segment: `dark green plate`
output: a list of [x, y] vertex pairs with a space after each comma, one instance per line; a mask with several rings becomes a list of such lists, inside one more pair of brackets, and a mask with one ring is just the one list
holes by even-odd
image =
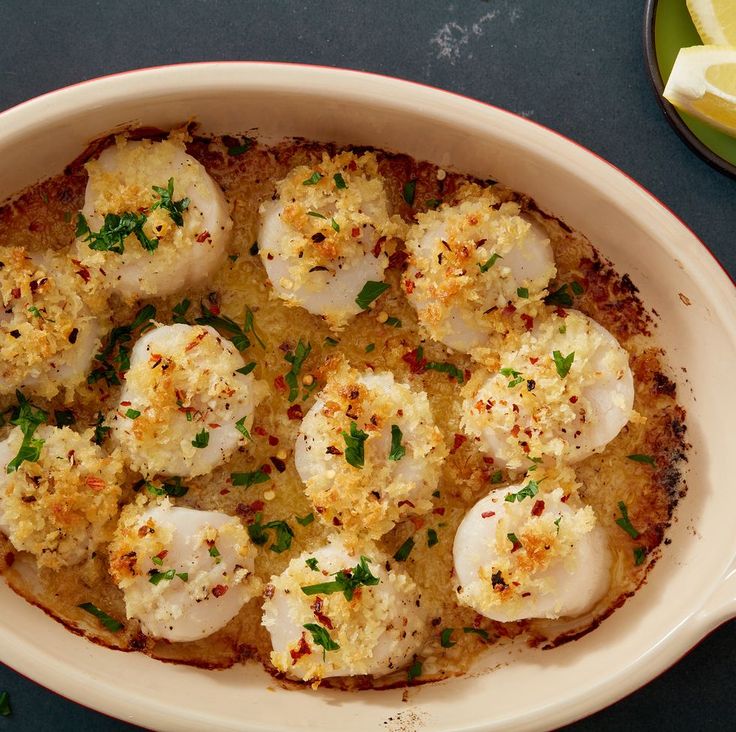
[[645, 50], [649, 72], [660, 104], [670, 124], [693, 150], [709, 163], [726, 174], [736, 178], [736, 139], [686, 113], [681, 112], [663, 98], [662, 93], [680, 48], [703, 44], [688, 13], [685, 0], [647, 0], [644, 34]]

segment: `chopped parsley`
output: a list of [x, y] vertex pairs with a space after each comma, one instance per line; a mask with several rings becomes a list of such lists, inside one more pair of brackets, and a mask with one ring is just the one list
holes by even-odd
[[371, 561], [367, 556], [361, 556], [358, 564], [353, 569], [344, 569], [332, 574], [335, 580], [301, 587], [302, 592], [309, 596], [320, 594], [331, 594], [341, 592], [348, 601], [352, 600], [355, 590], [362, 586], [373, 586], [379, 584], [380, 580], [372, 574], [368, 566]]
[[498, 484], [502, 482], [503, 482], [503, 474], [501, 470], [496, 470], [491, 476], [490, 480], [491, 484]]
[[626, 456], [629, 459], [636, 462], [650, 465], [655, 467], [656, 463], [654, 457], [650, 455], [644, 454], [631, 454]]
[[176, 323], [189, 324], [186, 318], [186, 314], [191, 305], [191, 301], [186, 298], [173, 307], [173, 322]]
[[324, 176], [315, 170], [310, 177], [303, 181], [303, 185], [307, 186], [316, 185]]
[[109, 333], [106, 343], [102, 349], [94, 358], [98, 364], [89, 375], [87, 380], [90, 385], [102, 379], [106, 380], [107, 386], [114, 386], [121, 385], [120, 375], [130, 369], [130, 350], [127, 345], [133, 338], [133, 334], [137, 331], [141, 334], [153, 326], [152, 322], [156, 315], [156, 308], [149, 304], [139, 310], [131, 324], [114, 327]]
[[402, 432], [398, 425], [393, 424], [391, 427], [391, 447], [389, 455], [389, 460], [394, 461], [398, 461], [405, 456], [406, 451], [405, 447], [401, 444], [403, 436]]
[[640, 536], [640, 532], [634, 528], [629, 519], [628, 512], [626, 505], [623, 501], [618, 501], [618, 507], [621, 513], [621, 517], [615, 520], [616, 524], [622, 528], [632, 539], [636, 539]]
[[416, 190], [416, 186], [417, 182], [416, 179], [411, 179], [405, 183], [402, 190], [402, 194], [405, 201], [409, 206], [413, 206], [415, 198]]
[[554, 523], [556, 527], [556, 533], [559, 534], [560, 526], [560, 521], [562, 520], [562, 516], [559, 516], [554, 522]]
[[464, 381], [464, 375], [463, 371], [450, 362], [427, 362], [425, 366], [425, 370], [433, 370], [442, 373], [446, 373], [451, 379], [455, 379], [461, 385]]
[[248, 137], [244, 137], [241, 144], [228, 147], [227, 149], [228, 155], [233, 156], [239, 156], [243, 154], [249, 150], [252, 146], [254, 144], [254, 140]]
[[430, 527], [427, 532], [427, 544], [429, 548], [431, 548], [439, 543], [439, 541], [436, 530]]
[[209, 443], [209, 439], [210, 433], [203, 427], [202, 430], [196, 434], [195, 438], [191, 442], [192, 446], [196, 448], [202, 449], [207, 447]]
[[515, 370], [509, 367], [505, 367], [500, 369], [500, 374], [506, 377], [512, 377], [512, 379], [508, 382], [507, 387], [512, 388], [519, 385], [525, 379], [520, 372]]
[[386, 325], [397, 328], [402, 328], [402, 321], [394, 316], [389, 316], [385, 323]]
[[635, 566], [639, 566], [644, 563], [646, 556], [646, 552], [647, 554], [645, 547], [638, 546], [633, 549], [634, 560], [635, 562]]
[[442, 204], [442, 199], [426, 199], [425, 204], [428, 209], [435, 210]]
[[141, 414], [141, 412], [137, 410], [130, 408], [126, 410], [125, 415], [128, 419], [134, 420], [138, 418]]
[[104, 416], [102, 412], [98, 412], [97, 418], [94, 426], [95, 428], [93, 442], [98, 445], [102, 444], [111, 430], [111, 427], [104, 425]]
[[219, 551], [215, 545], [213, 544], [210, 548], [208, 552], [211, 557], [219, 561], [222, 561], [219, 559], [221, 555]]
[[350, 427], [350, 433], [343, 431], [342, 435], [346, 445], [346, 449], [344, 453], [346, 461], [355, 468], [363, 469], [364, 465], [364, 443], [368, 438], [368, 434], [358, 428], [356, 422], [351, 422]]
[[305, 565], [313, 571], [318, 571], [318, 561], [315, 557], [311, 557], [305, 560]]
[[529, 293], [528, 288], [522, 287], [518, 287], [516, 293], [517, 291], [517, 296], [520, 298], [526, 299], [529, 297]]
[[584, 289], [582, 285], [577, 281], [573, 281], [570, 286], [574, 294], [579, 297], [584, 293]]
[[8, 691], [2, 691], [0, 694], [0, 716], [6, 717], [10, 716], [12, 712], [10, 704], [10, 699]]
[[94, 605], [94, 604], [88, 602], [78, 605], [79, 608], [96, 617], [106, 629], [112, 632], [117, 632], [123, 629], [124, 625], [119, 621], [113, 618], [105, 612]]
[[339, 233], [340, 231], [340, 226], [337, 222], [333, 217], [330, 222], [331, 226], [335, 231]]
[[310, 513], [302, 517], [296, 516], [296, 521], [302, 526], [307, 526], [311, 524], [314, 520], [314, 513]]
[[56, 425], [59, 427], [68, 426], [74, 425], [76, 420], [74, 413], [70, 410], [56, 410], [54, 413]]
[[557, 372], [560, 378], [565, 378], [568, 374], [573, 363], [575, 354], [576, 353], [572, 352], [566, 356], [563, 356], [560, 351], [553, 351], [553, 358]]
[[236, 369], [236, 373], [240, 373], [241, 374], [246, 375], [250, 373], [254, 370], [256, 366], [256, 362], [250, 362], [243, 367]]
[[254, 315], [250, 308], [246, 308], [244, 322], [244, 326], [242, 327], [232, 319], [223, 315], [216, 315], [203, 304], [200, 304], [201, 314], [194, 322], [200, 325], [207, 325], [213, 327], [224, 334], [235, 346], [239, 351], [243, 351], [251, 346], [251, 340], [246, 333], [251, 333], [262, 348], [265, 348], [265, 344], [255, 330], [254, 319]]
[[39, 309], [35, 306], [29, 306], [28, 311], [35, 316], [41, 319], [50, 323], [54, 323], [55, 321], [44, 316]]
[[326, 216], [325, 216], [319, 212], [312, 210], [311, 210], [307, 212], [307, 215], [312, 216], [312, 217], [321, 219], [326, 220]]
[[290, 351], [285, 354], [284, 359], [291, 365], [291, 369], [285, 374], [284, 379], [285, 383], [289, 386], [289, 394], [288, 399], [290, 403], [296, 400], [299, 394], [298, 376], [303, 365], [310, 353], [312, 348], [309, 342], [303, 343], [300, 337], [294, 352]]
[[340, 648], [339, 644], [332, 639], [327, 629], [320, 625], [313, 623], [308, 623], [303, 625], [304, 628], [310, 631], [314, 643], [324, 648], [324, 654], [328, 651], [338, 650]]
[[246, 488], [256, 484], [267, 482], [271, 477], [261, 469], [249, 472], [239, 472], [231, 473], [232, 486], [244, 487]]
[[247, 416], [243, 416], [242, 418], [238, 420], [235, 424], [235, 428], [247, 439], [253, 441], [253, 439], [248, 430], [245, 426], [245, 421], [247, 418]]
[[18, 389], [15, 394], [18, 401], [18, 407], [13, 413], [13, 417], [10, 422], [12, 425], [19, 426], [23, 435], [21, 445], [17, 454], [7, 465], [6, 470], [8, 474], [18, 470], [23, 462], [38, 462], [41, 450], [44, 444], [44, 439], [34, 438], [35, 430], [48, 419], [48, 413], [32, 404]]
[[182, 484], [182, 478], [177, 476], [172, 478], [170, 482], [164, 482], [160, 487], [150, 482], [145, 483], [146, 490], [152, 495], [157, 496], [161, 496], [165, 495], [176, 498], [182, 497], [188, 493], [189, 488]]
[[409, 682], [418, 677], [422, 675], [422, 665], [419, 661], [415, 661], [409, 668], [407, 672], [407, 677]]
[[80, 212], [77, 217], [76, 236], [82, 238], [83, 242], [88, 243], [89, 248], [96, 251], [109, 251], [119, 254], [124, 253], [125, 241], [130, 235], [134, 235], [144, 250], [151, 252], [156, 250], [159, 243], [158, 239], [150, 239], [142, 229], [148, 219], [144, 213], [125, 212], [120, 215], [111, 213], [105, 214], [102, 228], [97, 232], [91, 231], [84, 215]]
[[507, 534], [507, 538], [512, 544], [512, 551], [515, 551], [523, 546], [518, 538], [515, 533], [511, 532]]
[[498, 260], [503, 258], [502, 255], [496, 254], [498, 253], [493, 253], [489, 259], [482, 264], [478, 263], [481, 272], [484, 273], [488, 271]]
[[409, 537], [399, 548], [393, 556], [396, 561], [404, 561], [407, 559], [415, 545], [415, 541], [413, 537]]
[[573, 306], [573, 299], [568, 290], [568, 284], [563, 284], [560, 288], [550, 293], [545, 299], [545, 303], [549, 305], [554, 305], [558, 306], [571, 307]]
[[365, 353], [369, 353], [375, 350], [375, 343], [369, 343], [365, 348]]
[[444, 628], [440, 634], [440, 645], [444, 648], [449, 648], [456, 645], [456, 641], [451, 640], [452, 635], [454, 632], [454, 628]]
[[466, 634], [474, 634], [479, 636], [485, 640], [489, 640], [489, 635], [487, 631], [483, 629], [479, 628], [469, 627], [463, 627], [462, 631]]
[[347, 185], [341, 173], [337, 173], [333, 175], [333, 180], [337, 189], [347, 189]]
[[178, 227], [182, 227], [184, 223], [183, 218], [183, 214], [190, 204], [190, 199], [187, 197], [183, 198], [178, 201], [174, 201], [174, 180], [172, 176], [168, 180], [166, 188], [155, 186], [152, 187], [153, 191], [159, 196], [159, 200], [153, 203], [150, 208], [151, 211], [161, 208], [167, 211], [171, 219]]
[[505, 497], [506, 502], [513, 502], [515, 501], [520, 502], [527, 498], [532, 498], [538, 493], [539, 489], [538, 481], [530, 480], [527, 484], [516, 493], [508, 493]]
[[260, 546], [265, 544], [268, 540], [267, 530], [273, 530], [275, 533], [274, 541], [269, 548], [272, 552], [281, 553], [287, 550], [291, 547], [292, 540], [294, 533], [288, 523], [282, 520], [275, 520], [262, 525], [262, 513], [256, 513], [254, 522], [247, 527], [248, 533], [253, 543]]
[[173, 579], [176, 575], [175, 569], [172, 568], [164, 572], [154, 571], [156, 570], [149, 571], [149, 582], [154, 585], [158, 585], [163, 580], [169, 581]]
[[388, 283], [368, 280], [365, 284], [358, 295], [355, 300], [356, 304], [363, 310], [367, 310], [373, 301], [374, 301], [390, 287]]
[[334, 347], [334, 346], [338, 345], [340, 341], [336, 339], [329, 336], [325, 338], [324, 342], [324, 346]]

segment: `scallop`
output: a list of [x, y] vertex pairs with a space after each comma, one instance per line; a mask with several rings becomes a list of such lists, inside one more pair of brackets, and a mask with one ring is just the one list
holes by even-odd
[[431, 494], [437, 488], [442, 463], [447, 453], [442, 435], [434, 421], [427, 395], [395, 380], [390, 372], [359, 372], [341, 360], [333, 369], [324, 388], [302, 422], [295, 448], [295, 465], [318, 516], [328, 525], [378, 538], [407, 516], [423, 514], [432, 508]]
[[627, 352], [605, 328], [580, 312], [559, 310], [537, 321], [533, 329], [521, 337], [519, 346], [513, 353], [500, 353], [501, 368], [493, 372], [479, 370], [467, 385], [464, 395], [462, 427], [483, 453], [493, 458], [496, 466], [523, 471], [539, 459], [576, 462], [604, 449], [631, 419], [634, 400], [634, 387]]
[[[270, 634], [272, 643], [271, 661], [278, 670], [293, 678], [314, 682], [328, 677], [370, 674], [380, 676], [402, 668], [410, 661], [423, 640], [426, 618], [419, 589], [409, 575], [392, 566], [389, 559], [372, 546], [363, 546], [362, 551], [348, 547], [339, 539], [333, 538], [328, 544], [312, 552], [306, 552], [292, 560], [281, 575], [273, 576], [266, 589], [262, 623]], [[341, 575], [345, 581], [340, 583], [334, 578]]]
[[492, 620], [506, 622], [530, 618], [576, 617], [590, 611], [605, 594], [610, 584], [611, 557], [605, 532], [596, 522], [595, 514], [589, 506], [573, 507], [561, 487], [540, 492], [538, 482], [529, 481], [493, 491], [469, 510], [457, 530], [453, 549], [458, 601]]
[[245, 529], [238, 519], [217, 511], [205, 511], [173, 506], [167, 498], [160, 503], [146, 507], [131, 505], [124, 510], [110, 546], [110, 570], [114, 580], [123, 592], [127, 617], [138, 619], [146, 635], [175, 642], [195, 641], [213, 634], [237, 615], [243, 606], [261, 591], [260, 582], [253, 573], [255, 551]]
[[83, 383], [99, 346], [102, 327], [91, 306], [98, 312], [102, 306], [100, 298], [84, 292], [85, 281], [76, 274], [69, 261], [50, 253], [30, 253], [20, 247], [0, 247], [0, 292], [3, 308], [0, 314], [0, 394], [11, 394], [18, 388], [45, 398], [52, 398], [61, 392], [70, 400], [76, 387]]
[[489, 345], [495, 334], [503, 334], [507, 328], [503, 318], [513, 312], [516, 318], [539, 305], [556, 270], [549, 239], [542, 226], [512, 202], [501, 203], [490, 190], [467, 196], [461, 203], [420, 214], [417, 223], [410, 228], [406, 242], [410, 262], [403, 280], [403, 287], [422, 324], [433, 338], [458, 351], [469, 352], [475, 348]]
[[[108, 455], [92, 442], [93, 430], [78, 433], [67, 427], [59, 428], [47, 425], [41, 425], [26, 439], [20, 427], [15, 427], [0, 445], [0, 528], [17, 550], [32, 553], [40, 567], [56, 569], [77, 564], [88, 558], [103, 543], [109, 540], [118, 512], [118, 502], [121, 496], [122, 462], [118, 454]], [[21, 408], [21, 417], [34, 419], [44, 414], [26, 402]]]
[[244, 368], [244, 361], [231, 342], [223, 338], [212, 327], [176, 324], [156, 327], [139, 338], [130, 354], [130, 365], [120, 397], [119, 406], [111, 420], [112, 434], [132, 468], [148, 476], [155, 475], [191, 477], [208, 473], [249, 441], [254, 412], [266, 392], [263, 382], [256, 381], [252, 373], [242, 374], [238, 370]]
[[260, 210], [259, 252], [275, 294], [288, 304], [305, 308], [308, 312], [324, 317], [332, 328], [339, 329], [370, 304], [371, 300], [360, 301], [359, 296], [369, 282], [368, 289], [382, 283], [393, 245], [393, 237], [402, 235], [405, 228], [399, 217], [391, 215], [386, 192], [374, 154], [367, 153], [359, 157], [351, 153], [343, 153], [331, 158], [325, 154], [320, 163], [295, 168], [277, 184], [274, 198], [262, 204]]
[[221, 189], [197, 160], [187, 153], [182, 136], [174, 134], [170, 139], [158, 142], [149, 140], [133, 141], [118, 137], [115, 145], [104, 150], [97, 159], [87, 163], [88, 180], [84, 204], [78, 226], [77, 255], [84, 264], [104, 273], [108, 287], [125, 299], [166, 295], [198, 286], [208, 281], [223, 261], [230, 238], [232, 226], [228, 205]]

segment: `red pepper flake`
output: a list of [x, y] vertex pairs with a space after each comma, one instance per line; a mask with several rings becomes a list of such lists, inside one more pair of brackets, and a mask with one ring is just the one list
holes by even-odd
[[538, 362], [539, 358], [537, 357], [530, 357], [529, 360], [532, 365], [534, 365]]
[[277, 457], [273, 456], [274, 457], [269, 458], [276, 469], [279, 473], [283, 473], [286, 468], [285, 462]]
[[82, 278], [85, 283], [89, 282], [91, 279], [91, 275], [89, 269], [83, 265], [80, 260], [72, 259], [72, 263], [81, 269], [75, 271], [75, 273]]
[[228, 495], [230, 491], [229, 489], [225, 488], [224, 488], [220, 491], [220, 495]]
[[404, 287], [407, 294], [412, 294], [415, 288], [415, 283], [410, 280], [404, 280]]
[[228, 590], [228, 586], [219, 584], [212, 587], [212, 593], [215, 598], [218, 598], [224, 595]]
[[296, 664], [299, 659], [304, 656], [311, 654], [311, 649], [305, 638], [305, 634], [303, 632], [296, 650], [291, 648], [290, 653], [292, 660], [292, 665]]
[[470, 370], [466, 368], [464, 371], [464, 376], [465, 382], [469, 381], [471, 377], [472, 374]]
[[402, 360], [408, 364], [411, 373], [416, 374], [422, 373], [426, 370], [427, 359], [423, 357], [419, 358], [419, 349], [417, 348], [403, 355]]
[[454, 454], [467, 440], [466, 436], [461, 434], [455, 433], [454, 438], [453, 446], [450, 451], [450, 454]]
[[13, 298], [17, 299], [21, 297], [21, 292], [20, 288], [16, 287], [11, 290], [11, 294]]
[[406, 267], [408, 259], [408, 253], [403, 250], [398, 250], [389, 256], [389, 268], [398, 270], [403, 271]]
[[168, 555], [168, 550], [163, 550], [157, 554], [156, 557], [162, 560]]
[[248, 505], [239, 502], [236, 507], [236, 514], [246, 519], [252, 517], [256, 513], [263, 510], [265, 503], [261, 500], [257, 500]]
[[271, 474], [272, 470], [271, 466], [267, 464], [262, 464], [261, 469], [262, 471], [267, 474]]
[[7, 552], [4, 558], [5, 563], [7, 567], [11, 567], [14, 563], [15, 559], [15, 554], [11, 552]]
[[332, 522], [334, 526], [339, 527], [343, 525], [342, 521], [336, 516], [334, 518], [333, 516]]
[[512, 542], [512, 546], [511, 553], [515, 553], [518, 549], [522, 548], [522, 545], [520, 541], [515, 536], [512, 540], [510, 536], [509, 538], [510, 538]]
[[425, 523], [426, 523], [424, 519], [420, 517], [415, 516], [408, 517], [416, 529], [414, 530], [419, 530], [424, 527]]
[[98, 477], [94, 476], [88, 476], [85, 478], [85, 482], [89, 488], [96, 492], [100, 492], [104, 489], [106, 485], [105, 481]]
[[131, 406], [132, 403], [129, 401], [121, 401], [119, 405], [127, 407]]
[[294, 404], [287, 409], [287, 415], [290, 420], [301, 420], [303, 417], [303, 412], [301, 404]]
[[372, 249], [372, 253], [375, 259], [379, 257], [382, 250], [382, 247], [385, 242], [385, 237], [380, 237]]
[[521, 314], [520, 317], [524, 324], [524, 326], [527, 332], [532, 330], [534, 323], [534, 318], [527, 314]]
[[545, 502], [542, 500], [536, 500], [533, 506], [531, 511], [531, 515], [537, 517], [541, 515], [544, 510], [545, 506]]
[[353, 160], [351, 160], [348, 164], [348, 166], [347, 166], [350, 171], [354, 171], [357, 170], [357, 165], [355, 161]]
[[445, 512], [445, 507], [436, 507], [432, 509], [432, 513], [435, 514], [439, 515], [444, 516]]
[[337, 447], [331, 445], [326, 448], [326, 453], [334, 455], [339, 456], [343, 454], [344, 453], [337, 448]]
[[481, 518], [488, 518], [492, 517], [496, 515], [495, 511], [486, 511], [481, 514]]
[[278, 375], [274, 380], [274, 385], [276, 389], [283, 392], [287, 392], [287, 387], [283, 375]]
[[567, 495], [563, 495], [561, 499], [560, 498], [561, 502], [566, 503], [569, 499], [569, 494], [565, 494]]
[[485, 464], [490, 465], [494, 464], [495, 460], [491, 457], [485, 456], [482, 459]]
[[516, 312], [516, 308], [512, 303], [508, 303], [504, 308], [502, 312], [506, 315], [511, 315]]
[[209, 232], [206, 230], [202, 232], [195, 238], [198, 243], [202, 243], [206, 241], [210, 236]]
[[560, 317], [565, 318], [568, 316], [568, 312], [562, 308], [560, 307], [559, 307], [555, 309], [554, 313]]
[[251, 432], [257, 435], [262, 436], [266, 436], [267, 434], [266, 430], [262, 427], [260, 426], [256, 426], [252, 428]]
[[335, 629], [330, 618], [322, 612], [323, 604], [322, 598], [318, 596], [310, 607], [318, 621], [325, 627], [330, 630]]
[[354, 238], [358, 238], [360, 234], [360, 228], [358, 227], [353, 227], [351, 231], [351, 236]]
[[402, 507], [403, 505], [407, 505], [411, 507], [411, 508], [415, 508], [415, 504], [409, 500], [402, 500], [398, 502], [398, 507]]
[[578, 397], [574, 395], [570, 397], [569, 402], [573, 404], [574, 404], [578, 401]]
[[216, 316], [220, 315], [221, 311], [219, 305], [215, 303], [212, 303], [209, 307], [208, 309], [210, 314]]
[[275, 446], [279, 444], [279, 438], [275, 436], [271, 435], [268, 438], [268, 442], [270, 446]]
[[513, 437], [517, 437], [519, 433], [520, 429], [519, 425], [515, 424], [512, 428], [511, 430], [511, 434]]
[[201, 331], [185, 348], [185, 352], [189, 352], [198, 346], [202, 340], [206, 337], [208, 331]]

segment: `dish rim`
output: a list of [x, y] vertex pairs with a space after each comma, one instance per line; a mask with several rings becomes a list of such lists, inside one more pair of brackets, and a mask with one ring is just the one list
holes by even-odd
[[[527, 125], [532, 125], [558, 138], [603, 163], [638, 188], [650, 202], [663, 210], [691, 235], [711, 257], [734, 286], [736, 282], [699, 237], [671, 210], [631, 177], [595, 153], [561, 134], [542, 125], [490, 104], [458, 94], [419, 83], [367, 72], [304, 64], [237, 62], [206, 62], [168, 65], [127, 71], [81, 82], [45, 94], [12, 107], [0, 114], [0, 136], [7, 120], [19, 115], [29, 115], [32, 120], [36, 110], [43, 113], [43, 106], [50, 101], [62, 99], [77, 87], [114, 83], [121, 78], [133, 75], [183, 73], [192, 68], [209, 68], [213, 70], [224, 65], [247, 67], [301, 69], [307, 72], [317, 70], [356, 77], [357, 83], [363, 76], [381, 80], [386, 83], [413, 86], [428, 94], [437, 94], [451, 97], [513, 117]], [[648, 648], [637, 660], [636, 669], [620, 669], [621, 682], [613, 689], [610, 682], [597, 685], [591, 691], [589, 699], [582, 702], [576, 698], [574, 711], [564, 711], [559, 708], [545, 717], [545, 724], [569, 722], [614, 702], [653, 678], [674, 663], [694, 644], [718, 624], [708, 624], [702, 620], [687, 630], [682, 627], [682, 633], [668, 645], [665, 653], [661, 647]], [[67, 697], [105, 713], [104, 701], [86, 694], [71, 694]], [[730, 597], [727, 604], [720, 597], [714, 612], [711, 606], [709, 615], [717, 614], [725, 619], [734, 615], [736, 611]], [[732, 569], [720, 578], [717, 589], [733, 585], [736, 571]], [[703, 614], [713, 602], [713, 595], [709, 595], [702, 602], [699, 614]], [[12, 663], [12, 667], [36, 682], [37, 677]], [[135, 719], [142, 724], [146, 723], [146, 717], [136, 714]], [[682, 619], [682, 626], [694, 618], [697, 613]], [[51, 690], [60, 695], [67, 696], [57, 688]], [[623, 677], [623, 673], [628, 670], [633, 672]], [[164, 81], [163, 86], [172, 87]]]

